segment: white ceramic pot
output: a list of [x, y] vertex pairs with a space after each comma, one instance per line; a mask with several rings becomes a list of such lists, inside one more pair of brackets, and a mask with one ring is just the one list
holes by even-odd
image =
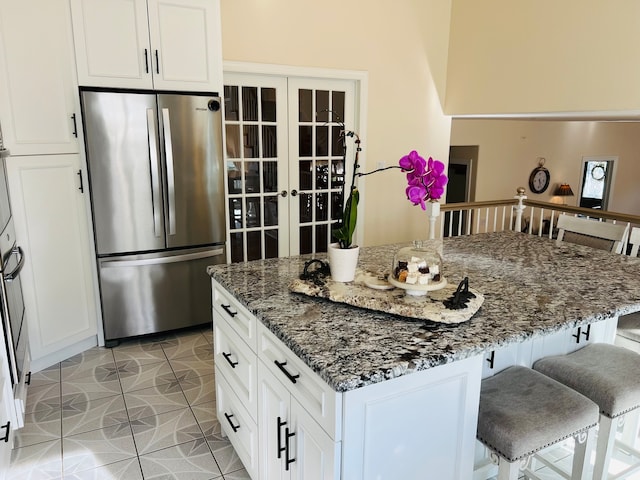
[[328, 253], [328, 260], [331, 272], [331, 277], [334, 281], [341, 282], [350, 282], [354, 280], [358, 261], [359, 251], [359, 246], [353, 246], [347, 249], [341, 249], [338, 243], [329, 244]]

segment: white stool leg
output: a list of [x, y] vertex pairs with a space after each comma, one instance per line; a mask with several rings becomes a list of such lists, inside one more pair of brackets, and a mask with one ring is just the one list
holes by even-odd
[[608, 470], [613, 449], [616, 432], [617, 423], [617, 419], [612, 419], [601, 414], [600, 418], [597, 443], [593, 479], [596, 480], [606, 480], [608, 476]]
[[500, 458], [497, 480], [516, 480], [518, 479], [521, 461], [509, 462], [504, 458]]
[[621, 439], [623, 443], [632, 447], [635, 448], [638, 441], [638, 435], [640, 427], [640, 407], [625, 414], [624, 425]]
[[571, 474], [572, 479], [583, 480], [592, 479], [592, 472], [590, 462], [591, 453], [595, 444], [595, 426], [586, 432], [575, 436], [575, 443], [572, 469]]

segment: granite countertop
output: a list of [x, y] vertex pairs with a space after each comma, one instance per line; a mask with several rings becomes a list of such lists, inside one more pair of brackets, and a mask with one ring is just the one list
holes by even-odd
[[[612, 254], [591, 248], [514, 232], [500, 232], [444, 239], [443, 271], [449, 282], [456, 283], [466, 276], [470, 279], [469, 285], [485, 295], [484, 305], [468, 322], [452, 325], [437, 324], [362, 309], [290, 292], [288, 284], [302, 272], [305, 261], [314, 257], [307, 255], [209, 267], [208, 272], [336, 391], [344, 392], [399, 376], [472, 356], [502, 345], [640, 310], [640, 259]], [[372, 272], [386, 273], [397, 250], [406, 244], [361, 248], [359, 267]], [[315, 258], [326, 259], [326, 254], [317, 254]]]

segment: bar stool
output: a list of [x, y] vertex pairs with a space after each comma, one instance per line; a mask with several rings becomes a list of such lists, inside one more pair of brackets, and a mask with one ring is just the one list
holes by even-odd
[[[593, 479], [600, 480], [608, 478], [609, 465], [616, 441], [617, 421], [640, 406], [640, 355], [628, 349], [609, 344], [595, 343], [567, 355], [547, 357], [534, 362], [534, 369], [566, 385], [588, 397], [599, 406], [600, 416]], [[638, 468], [639, 463], [624, 471], [624, 476]], [[632, 434], [637, 436], [637, 429]], [[628, 449], [632, 454], [634, 449]], [[633, 456], [638, 456], [638, 452]]]
[[571, 475], [563, 474], [567, 479], [590, 479], [589, 457], [594, 443], [594, 428], [598, 420], [598, 408], [596, 404], [584, 396], [540, 373], [526, 367], [512, 366], [482, 381], [481, 388], [477, 438], [493, 452], [492, 457], [498, 462], [498, 480], [516, 480], [522, 466], [525, 474], [532, 473], [526, 469], [531, 455], [549, 446], [574, 436], [576, 441]]

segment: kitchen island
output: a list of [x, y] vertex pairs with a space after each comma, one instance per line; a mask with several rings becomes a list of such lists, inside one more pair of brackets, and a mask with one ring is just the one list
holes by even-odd
[[[289, 283], [300, 274], [309, 255], [210, 267], [213, 284], [218, 410], [221, 423], [253, 478], [274, 478], [279, 468], [297, 478], [408, 478], [467, 479], [471, 477], [480, 379], [514, 363], [529, 365], [542, 356], [569, 352], [591, 341], [613, 341], [617, 316], [640, 310], [640, 260], [509, 231], [444, 239], [443, 273], [451, 284], [469, 276], [470, 286], [484, 294], [484, 305], [469, 321], [452, 326], [393, 316], [289, 292]], [[400, 244], [362, 249], [359, 266], [371, 272], [386, 273]], [[235, 422], [241, 417], [256, 429], [247, 439], [234, 441], [234, 434], [244, 434]], [[303, 476], [307, 467], [320, 473]], [[302, 383], [308, 377], [313, 385], [309, 387]], [[230, 413], [223, 408], [238, 409]]]

